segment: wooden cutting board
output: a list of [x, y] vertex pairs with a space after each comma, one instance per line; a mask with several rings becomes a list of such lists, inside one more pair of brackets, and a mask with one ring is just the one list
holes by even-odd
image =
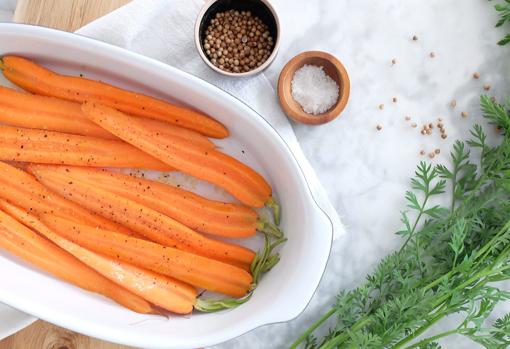
[[[18, 0], [14, 18], [14, 22], [45, 26], [68, 31], [73, 31], [129, 2], [131, 0]], [[32, 325], [0, 342], [0, 349], [127, 349], [128, 347], [109, 343], [75, 333], [40, 320]]]

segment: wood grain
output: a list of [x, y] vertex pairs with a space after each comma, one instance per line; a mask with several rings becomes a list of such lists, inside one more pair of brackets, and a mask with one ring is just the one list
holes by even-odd
[[128, 349], [129, 347], [110, 343], [75, 333], [40, 320], [38, 320], [32, 325], [0, 342], [0, 349]]
[[14, 16], [14, 22], [39, 25], [69, 31], [74, 31], [88, 23], [112, 11], [129, 2], [131, 0], [18, 0], [16, 10]]
[[[18, 0], [13, 22], [45, 26], [67, 31], [74, 31], [86, 24], [108, 13], [129, 2], [131, 0]], [[32, 325], [0, 342], [0, 349], [128, 349], [129, 347], [106, 342], [79, 334], [39, 320]]]

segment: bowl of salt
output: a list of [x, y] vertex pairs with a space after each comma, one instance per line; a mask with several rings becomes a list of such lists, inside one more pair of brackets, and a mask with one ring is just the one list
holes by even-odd
[[331, 121], [338, 117], [345, 107], [349, 98], [350, 88], [350, 82], [348, 74], [345, 68], [339, 60], [330, 54], [322, 51], [307, 51], [296, 56], [287, 63], [280, 74], [278, 84], [278, 94], [281, 107], [290, 118], [297, 122], [313, 125], [320, 125]]

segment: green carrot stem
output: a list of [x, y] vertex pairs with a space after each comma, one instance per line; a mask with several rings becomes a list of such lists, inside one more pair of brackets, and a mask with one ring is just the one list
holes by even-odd
[[454, 329], [454, 330], [447, 331], [428, 338], [426, 338], [412, 345], [407, 347], [406, 349], [411, 349], [423, 347], [424, 345], [437, 340], [444, 337], [450, 336], [450, 335], [458, 333], [458, 329]]
[[210, 313], [220, 311], [222, 310], [235, 308], [247, 302], [251, 297], [253, 293], [251, 291], [249, 294], [243, 297], [238, 299], [234, 298], [216, 299], [204, 299], [198, 298], [196, 303], [194, 307], [196, 311], [206, 312]]
[[259, 218], [258, 222], [257, 223], [257, 230], [265, 234], [269, 235], [278, 239], [282, 238], [284, 236], [283, 233], [280, 228], [263, 218]]
[[273, 214], [273, 218], [276, 225], [280, 225], [281, 211], [280, 205], [279, 205], [273, 197], [272, 197], [266, 202], [266, 206], [270, 208], [272, 210]]
[[310, 334], [314, 332], [314, 330], [321, 326], [322, 324], [334, 314], [336, 313], [336, 308], [332, 308], [326, 313], [318, 320], [311, 326], [298, 338], [293, 342], [289, 348], [290, 349], [296, 349]]

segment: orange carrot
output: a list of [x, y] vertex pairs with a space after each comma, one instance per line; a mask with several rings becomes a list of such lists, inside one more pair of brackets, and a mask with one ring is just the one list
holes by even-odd
[[154, 311], [151, 305], [146, 301], [140, 297], [133, 294], [102, 276], [79, 261], [71, 255], [40, 236], [8, 215], [4, 212], [0, 210], [0, 248], [5, 250], [27, 262], [63, 280], [89, 291], [101, 294], [134, 311], [140, 313], [153, 313]]
[[163, 183], [101, 169], [65, 166], [52, 166], [53, 171], [66, 174], [69, 178], [84, 181], [153, 209], [172, 218], [194, 230], [215, 235], [236, 238], [254, 236], [259, 224], [258, 215], [254, 210], [240, 205], [209, 200], [191, 192]]
[[[9, 125], [14, 126], [47, 130], [79, 135], [118, 140], [118, 138], [89, 120], [81, 110], [81, 104], [71, 102], [53, 97], [48, 97], [20, 92], [0, 85], [0, 121]], [[143, 119], [146, 126], [158, 135], [180, 139], [191, 142], [206, 149], [214, 149], [216, 145], [206, 137], [194, 131], [152, 119]]]
[[0, 86], [0, 122], [13, 126], [48, 130], [80, 135], [111, 139], [119, 139], [110, 133], [99, 127], [85, 117], [81, 109], [80, 104], [70, 102], [52, 97], [47, 97], [34, 95], [17, 91], [6, 87]]
[[72, 178], [63, 173], [54, 170], [54, 167], [45, 165], [29, 165], [28, 169], [43, 184], [67, 198], [94, 212], [125, 226], [145, 237], [166, 246], [172, 247], [236, 265], [249, 266], [253, 260], [255, 253], [245, 247], [208, 238], [190, 229], [184, 225], [150, 208], [86, 182]]
[[126, 228], [88, 210], [50, 190], [38, 181], [31, 175], [21, 170], [3, 162], [0, 162], [0, 198], [4, 199], [17, 206], [38, 216], [42, 214], [53, 214], [59, 216], [94, 227], [98, 227], [115, 231], [128, 235], [133, 234]]
[[233, 158], [216, 150], [206, 150], [190, 145], [185, 145], [175, 140], [169, 141], [163, 137], [155, 135], [145, 126], [142, 120], [127, 115], [109, 107], [93, 102], [85, 102], [81, 108], [91, 120], [120, 138], [180, 171], [222, 187], [246, 205], [254, 207], [263, 207], [271, 198], [272, 189], [262, 176], [252, 169]]
[[34, 216], [0, 199], [0, 208], [19, 221], [48, 239], [61, 248], [106, 278], [155, 305], [172, 312], [182, 314], [186, 314], [191, 312], [196, 301], [197, 293], [196, 289], [184, 283], [162, 275], [92, 252], [62, 237], [51, 230]]
[[127, 263], [165, 275], [169, 276], [195, 286], [235, 297], [243, 297], [248, 291], [252, 281], [251, 275], [246, 271], [231, 265], [187, 252], [148, 241], [125, 236], [113, 232], [82, 225], [57, 217], [46, 216], [42, 219], [43, 223], [63, 237], [85, 248]]
[[11, 127], [7, 126], [0, 126], [0, 160], [11, 161], [87, 166], [100, 167], [119, 167], [161, 170], [172, 170], [169, 166], [133, 147], [121, 141], [96, 138], [49, 131]]
[[86, 100], [95, 100], [133, 115], [159, 120], [199, 132], [204, 135], [217, 138], [224, 138], [229, 135], [228, 130], [219, 122], [206, 115], [191, 109], [170, 104], [162, 100], [116, 87], [100, 81], [95, 81], [80, 77], [60, 75], [24, 58], [15, 56], [4, 56], [1, 62], [0, 67], [3, 71], [4, 76], [12, 82], [31, 92], [43, 95], [56, 97], [80, 103]]

